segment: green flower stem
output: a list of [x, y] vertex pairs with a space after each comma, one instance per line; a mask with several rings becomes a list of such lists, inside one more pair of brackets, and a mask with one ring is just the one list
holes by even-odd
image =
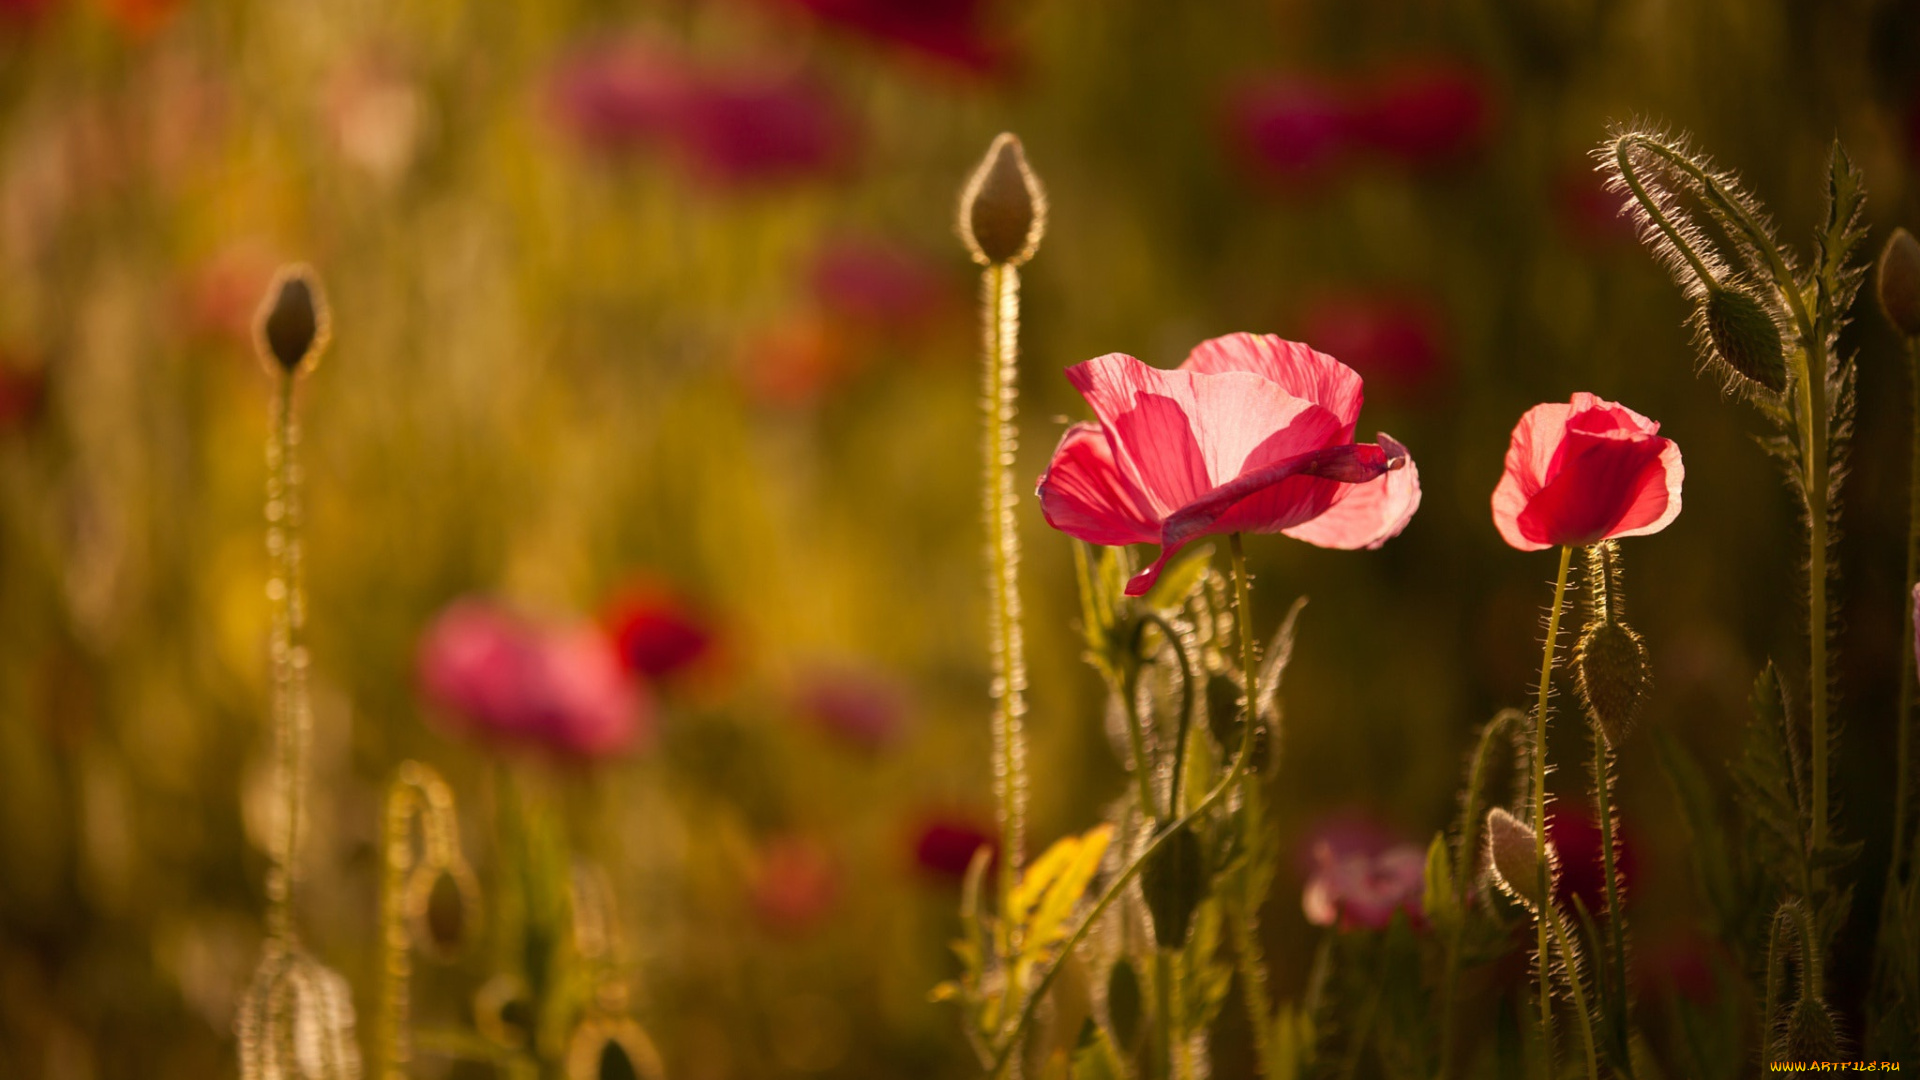
[[1591, 1017], [1581, 979], [1577, 955], [1574, 951], [1563, 920], [1553, 908], [1550, 897], [1546, 897], [1545, 911], [1538, 914], [1536, 921], [1544, 925], [1550, 923], [1563, 957], [1566, 977], [1574, 1002], [1575, 1010], [1579, 1018], [1589, 1080], [1600, 1080], [1597, 1052]]
[[1909, 474], [1909, 526], [1902, 626], [1902, 673], [1896, 742], [1896, 789], [1893, 828], [1892, 857], [1889, 874], [1889, 883], [1904, 880], [1903, 865], [1909, 854], [1906, 849], [1912, 765], [1912, 717], [1916, 683], [1914, 626], [1909, 606], [1916, 581], [1920, 581], [1920, 337], [1907, 338], [1907, 363], [1911, 395], [1911, 444]]
[[[995, 1048], [988, 1072], [991, 1077], [1005, 1076], [1040, 1004], [1065, 965], [1060, 961], [1071, 953], [1130, 882], [1138, 875], [1145, 861], [1175, 833], [1208, 813], [1243, 778], [1250, 755], [1252, 724], [1243, 725], [1241, 746], [1226, 774], [1193, 809], [1158, 830], [1112, 881], [1078, 922], [1061, 947], [1059, 957], [1047, 970], [1027, 997], [1015, 1021]], [[1249, 621], [1248, 587], [1239, 535], [1231, 536], [1236, 593], [1237, 630], [1242, 640], [1243, 663], [1250, 690], [1255, 684], [1256, 675]]]
[[1152, 784], [1152, 770], [1145, 747], [1143, 725], [1138, 706], [1138, 663], [1131, 660], [1119, 690], [1125, 715], [1135, 781], [1142, 812], [1155, 820], [1160, 819]]
[[1174, 652], [1181, 676], [1181, 699], [1168, 801], [1169, 815], [1178, 812], [1189, 735], [1195, 698], [1193, 667], [1188, 655], [1184, 639], [1171, 623], [1156, 612], [1149, 612], [1143, 616], [1143, 625], [1152, 624], [1162, 632]]
[[1284, 1065], [1276, 1059], [1272, 1035], [1275, 1013], [1270, 999], [1254, 911], [1244, 896], [1232, 902], [1228, 920], [1238, 963], [1243, 995], [1248, 1014], [1260, 1077], [1275, 1080], [1285, 1075]]
[[[1537, 894], [1545, 903], [1551, 899], [1551, 883], [1546, 836], [1546, 743], [1551, 677], [1562, 609], [1564, 604], [1572, 547], [1564, 544], [1560, 551], [1553, 605], [1548, 622], [1538, 689], [1532, 757], [1531, 797], [1532, 815], [1538, 870]], [[1546, 915], [1536, 917], [1541, 1033], [1550, 1055], [1552, 1046], [1552, 1003], [1550, 950]]]
[[1597, 726], [1593, 733], [1596, 817], [1600, 821], [1609, 943], [1613, 970], [1608, 980], [1610, 992], [1617, 995], [1617, 1034], [1622, 1051], [1627, 1048], [1628, 1006], [1628, 974], [1625, 949], [1625, 913], [1619, 897], [1615, 832], [1610, 790], [1612, 783], [1612, 753]]
[[1451, 1075], [1454, 1041], [1453, 1013], [1457, 997], [1460, 961], [1464, 946], [1466, 915], [1471, 903], [1473, 878], [1465, 871], [1470, 857], [1478, 857], [1478, 830], [1482, 817], [1483, 796], [1492, 748], [1497, 740], [1524, 718], [1517, 709], [1506, 709], [1497, 714], [1482, 730], [1471, 761], [1459, 829], [1459, 843], [1453, 854], [1454, 874], [1458, 884], [1458, 906], [1461, 913], [1448, 942], [1445, 974], [1442, 986], [1440, 1079]]
[[1614, 152], [1617, 168], [1632, 194], [1649, 216], [1656, 226], [1685, 258], [1704, 287], [1715, 284], [1716, 280], [1696, 253], [1672, 224], [1657, 201], [1653, 199], [1638, 176], [1628, 152], [1628, 143], [1640, 141], [1624, 139], [1615, 144]]
[[993, 763], [1000, 830], [999, 889], [1002, 911], [1019, 878], [1024, 848], [1026, 787], [1023, 725], [1026, 681], [1017, 578], [1019, 555], [1012, 468], [1017, 447], [1017, 347], [1019, 316], [1019, 276], [1015, 267], [998, 262], [987, 267], [983, 276], [983, 314], [985, 341], [984, 406], [986, 412], [985, 471], [985, 513], [989, 542], [993, 720]]

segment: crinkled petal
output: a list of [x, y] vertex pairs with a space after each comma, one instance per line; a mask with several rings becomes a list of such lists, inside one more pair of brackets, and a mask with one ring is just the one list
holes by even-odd
[[1046, 522], [1053, 528], [1090, 543], [1109, 546], [1158, 542], [1160, 530], [1158, 522], [1148, 515], [1144, 497], [1116, 466], [1108, 437], [1096, 424], [1082, 423], [1071, 426], [1061, 440], [1048, 467], [1039, 480], [1037, 490]]
[[1530, 497], [1517, 519], [1518, 531], [1530, 540], [1549, 545], [1590, 544], [1628, 528], [1628, 515], [1637, 512], [1643, 526], [1665, 514], [1669, 498], [1662, 458], [1672, 441], [1655, 437], [1624, 438], [1569, 432], [1561, 450], [1559, 467], [1548, 482]]
[[[1287, 536], [1322, 547], [1340, 549], [1377, 549], [1404, 529], [1420, 505], [1421, 490], [1417, 468], [1409, 456], [1405, 465], [1364, 483], [1336, 485], [1337, 493], [1331, 505], [1314, 518], [1282, 530]], [[1383, 446], [1392, 440], [1383, 433], [1379, 438]]]
[[1302, 343], [1290, 341], [1274, 335], [1236, 333], [1207, 340], [1194, 348], [1180, 370], [1214, 374], [1237, 371], [1261, 375], [1295, 396], [1310, 400], [1333, 413], [1344, 427], [1344, 441], [1350, 441], [1363, 401], [1363, 379], [1347, 365]]

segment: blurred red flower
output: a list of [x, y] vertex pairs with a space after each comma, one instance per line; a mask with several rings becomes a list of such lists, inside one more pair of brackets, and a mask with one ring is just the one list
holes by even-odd
[[738, 372], [746, 394], [763, 404], [784, 408], [802, 408], [813, 404], [852, 375], [857, 368], [860, 357], [837, 327], [817, 314], [808, 314], [794, 317], [748, 339], [741, 352]]
[[23, 428], [39, 416], [45, 400], [45, 373], [42, 367], [17, 364], [7, 357], [0, 357], [0, 432]]
[[1454, 61], [1438, 59], [1407, 61], [1375, 77], [1361, 94], [1355, 108], [1354, 133], [1364, 144], [1393, 158], [1417, 167], [1452, 163], [1484, 145], [1491, 128], [1494, 98], [1485, 76], [1476, 69]]
[[1011, 51], [990, 33], [985, 20], [989, 6], [986, 0], [773, 0], [785, 6], [806, 11], [821, 22], [833, 25], [872, 40], [958, 69], [979, 74], [989, 74], [1005, 70], [1011, 61]]
[[612, 645], [598, 629], [589, 625], [559, 627], [537, 625], [488, 603], [472, 599], [454, 602], [438, 616], [421, 640], [418, 657], [419, 682], [427, 698], [445, 711], [455, 731], [494, 741], [540, 748], [564, 758], [590, 759], [620, 754], [651, 734], [650, 701], [625, 672]]
[[717, 636], [711, 623], [685, 597], [663, 582], [645, 578], [630, 583], [615, 594], [603, 619], [622, 662], [630, 672], [655, 680], [667, 679], [684, 673], [714, 656]]
[[1237, 151], [1255, 170], [1277, 180], [1297, 183], [1322, 178], [1352, 147], [1355, 136], [1355, 115], [1340, 88], [1328, 82], [1301, 76], [1283, 76], [1245, 85], [1228, 97], [1227, 128]]
[[1574, 394], [1568, 404], [1546, 403], [1529, 410], [1514, 428], [1503, 474], [1492, 496], [1493, 519], [1503, 539], [1518, 550], [1530, 551], [1563, 545], [1588, 545], [1607, 538], [1647, 535], [1662, 531], [1680, 512], [1684, 469], [1677, 444], [1657, 435], [1659, 424], [1627, 408], [1583, 392]]
[[1428, 388], [1444, 371], [1447, 358], [1441, 318], [1435, 306], [1424, 298], [1405, 294], [1351, 291], [1322, 294], [1310, 303], [1303, 320], [1303, 335], [1331, 354], [1342, 357], [1371, 384], [1376, 381], [1389, 391], [1419, 391]]
[[1632, 244], [1636, 237], [1636, 226], [1627, 212], [1632, 197], [1608, 190], [1601, 176], [1588, 164], [1569, 166], [1556, 175], [1552, 183], [1552, 195], [1558, 220], [1572, 239], [1585, 245], [1597, 247]]
[[36, 25], [60, 0], [0, 0], [0, 25], [24, 28]]
[[997, 859], [998, 840], [992, 829], [968, 818], [932, 814], [917, 827], [913, 842], [914, 863], [929, 876], [957, 882], [964, 877], [977, 850], [984, 847], [994, 850]]
[[1422, 905], [1425, 853], [1418, 845], [1402, 843], [1376, 849], [1370, 845], [1341, 844], [1332, 838], [1322, 838], [1313, 847], [1314, 868], [1302, 895], [1302, 909], [1308, 921], [1314, 925], [1377, 930], [1388, 928], [1396, 912], [1405, 912], [1416, 928], [1424, 924]]
[[875, 672], [840, 666], [827, 666], [810, 671], [800, 678], [792, 700], [797, 713], [817, 730], [850, 747], [868, 751], [882, 751], [898, 743], [905, 732], [908, 714], [906, 695], [897, 684]]
[[[1602, 835], [1599, 825], [1591, 815], [1566, 803], [1558, 803], [1547, 814], [1547, 836], [1557, 855], [1557, 871], [1554, 882], [1554, 901], [1571, 914], [1575, 897], [1596, 920], [1605, 918], [1606, 903]], [[1616, 860], [1623, 905], [1626, 901], [1626, 890], [1637, 874], [1637, 858], [1623, 831], [1615, 827]]]
[[784, 935], [797, 935], [816, 929], [832, 912], [841, 892], [840, 871], [830, 852], [818, 840], [802, 835], [783, 835], [764, 842], [757, 853], [751, 881], [751, 904], [756, 915], [765, 928]]
[[1160, 557], [1126, 585], [1128, 595], [1144, 595], [1172, 555], [1201, 536], [1240, 532], [1280, 532], [1322, 547], [1375, 548], [1404, 529], [1419, 504], [1418, 476], [1404, 448], [1383, 433], [1379, 445], [1352, 442], [1362, 399], [1362, 380], [1351, 368], [1308, 346], [1269, 335], [1236, 334], [1201, 343], [1177, 371], [1153, 368], [1126, 354], [1110, 354], [1070, 367], [1066, 375], [1092, 407], [1098, 422], [1073, 425], [1064, 436], [1037, 487], [1045, 518], [1052, 527], [1095, 545], [1159, 543]]
[[951, 292], [945, 275], [929, 258], [909, 248], [869, 239], [841, 238], [825, 243], [814, 256], [810, 270], [810, 287], [817, 305], [828, 315], [865, 329], [908, 336], [937, 319], [946, 309]]
[[701, 69], [650, 40], [629, 38], [589, 46], [563, 59], [553, 77], [550, 91], [561, 123], [587, 148], [611, 154], [647, 149], [669, 151], [697, 178], [732, 186], [768, 185], [840, 172], [849, 162], [858, 137], [853, 120], [825, 88], [802, 75], [745, 69]]

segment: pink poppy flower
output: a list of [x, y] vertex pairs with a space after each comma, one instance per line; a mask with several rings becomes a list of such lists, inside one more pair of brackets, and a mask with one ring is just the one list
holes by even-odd
[[1531, 408], [1514, 428], [1503, 475], [1492, 496], [1493, 519], [1503, 539], [1517, 550], [1532, 551], [1563, 545], [1589, 545], [1608, 538], [1648, 535], [1662, 531], [1680, 512], [1684, 470], [1678, 445], [1657, 435], [1659, 424], [1623, 406], [1584, 392], [1574, 394], [1568, 404], [1548, 403]]
[[841, 871], [831, 853], [818, 840], [802, 835], [786, 835], [772, 839], [761, 845], [752, 874], [750, 898], [755, 913], [766, 928], [782, 935], [799, 935], [818, 927], [832, 912], [841, 894]]
[[1244, 86], [1230, 96], [1227, 107], [1228, 130], [1237, 150], [1254, 169], [1276, 180], [1294, 182], [1318, 178], [1351, 149], [1355, 135], [1354, 112], [1339, 87], [1317, 80], [1289, 75]]
[[1414, 166], [1450, 163], [1483, 145], [1491, 127], [1492, 97], [1484, 76], [1472, 68], [1446, 61], [1408, 63], [1379, 77], [1358, 106], [1355, 126], [1359, 138], [1372, 148]]
[[1397, 844], [1378, 851], [1339, 847], [1324, 839], [1314, 847], [1315, 868], [1302, 894], [1302, 911], [1313, 925], [1380, 930], [1389, 927], [1396, 912], [1404, 911], [1415, 926], [1423, 923], [1422, 897], [1424, 884], [1425, 853], [1417, 844]]
[[1416, 391], [1428, 387], [1446, 366], [1445, 345], [1440, 316], [1432, 304], [1420, 297], [1379, 292], [1342, 292], [1322, 295], [1307, 309], [1303, 324], [1306, 336], [1332, 354], [1343, 357], [1368, 380], [1381, 380], [1389, 390]]
[[1069, 428], [1037, 486], [1045, 518], [1052, 527], [1090, 543], [1113, 546], [1147, 542], [1162, 545], [1159, 557], [1126, 585], [1128, 595], [1144, 595], [1172, 555], [1201, 536], [1242, 532], [1279, 532], [1325, 548], [1376, 548], [1403, 529], [1419, 505], [1419, 479], [1405, 448], [1383, 433], [1378, 445], [1352, 442], [1362, 399], [1362, 379], [1346, 365], [1303, 344], [1244, 333], [1203, 341], [1177, 370], [1155, 369], [1125, 354], [1109, 354], [1068, 368], [1067, 377], [1092, 407], [1098, 421]]
[[835, 25], [877, 42], [975, 74], [988, 74], [1004, 69], [1011, 56], [1005, 46], [991, 36], [983, 20], [988, 8], [985, 0], [783, 0], [786, 6], [803, 9], [824, 23]]
[[842, 238], [825, 244], [812, 259], [809, 283], [816, 303], [825, 314], [864, 329], [908, 337], [942, 315], [952, 292], [944, 274], [928, 257], [906, 248], [878, 241]]
[[457, 731], [500, 742], [537, 747], [567, 758], [590, 759], [619, 754], [650, 733], [649, 702], [623, 669], [613, 646], [592, 626], [549, 627], [535, 625], [486, 603], [466, 599], [447, 608], [427, 631], [419, 650], [419, 679], [424, 694], [445, 711]]
[[933, 816], [922, 824], [913, 840], [913, 858], [919, 868], [929, 876], [954, 881], [963, 879], [977, 851], [984, 846], [997, 852], [998, 840], [989, 827], [966, 818]]
[[714, 655], [717, 635], [708, 620], [702, 617], [686, 599], [664, 583], [642, 579], [625, 586], [608, 606], [604, 621], [620, 659], [629, 671], [657, 681], [683, 674]]
[[803, 675], [793, 697], [793, 704], [800, 716], [821, 732], [853, 748], [875, 752], [889, 748], [900, 740], [907, 724], [908, 706], [904, 693], [896, 684], [874, 673], [849, 668], [825, 667]]
[[564, 58], [554, 73], [549, 91], [559, 120], [587, 145], [607, 152], [635, 148], [667, 136], [682, 102], [692, 91], [693, 76], [682, 61], [665, 48], [643, 38], [626, 38], [592, 44]]

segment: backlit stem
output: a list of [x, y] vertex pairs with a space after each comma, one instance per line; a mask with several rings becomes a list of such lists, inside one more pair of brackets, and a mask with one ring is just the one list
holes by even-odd
[[307, 654], [304, 642], [305, 606], [303, 589], [302, 536], [299, 496], [300, 471], [296, 460], [299, 432], [293, 409], [295, 376], [279, 371], [268, 447], [267, 546], [273, 572], [267, 587], [271, 608], [270, 662], [272, 677], [270, 713], [273, 730], [275, 791], [280, 801], [280, 815], [267, 882], [269, 934], [279, 942], [294, 940], [293, 907], [299, 849], [304, 836], [308, 754], [311, 737], [311, 711], [306, 688]]
[[993, 765], [1000, 832], [999, 885], [1003, 905], [1018, 880], [1023, 859], [1026, 791], [1023, 725], [1026, 681], [1017, 577], [1019, 554], [1011, 470], [1017, 448], [1017, 346], [1019, 315], [1019, 279], [1016, 267], [998, 262], [987, 267], [983, 275], [983, 314], [985, 341], [984, 406], [986, 413], [985, 472], [985, 511], [988, 539], [993, 718]]
[[1551, 676], [1572, 551], [1572, 547], [1563, 545], [1560, 552], [1553, 603], [1548, 622], [1538, 689], [1533, 746], [1531, 787], [1532, 821], [1538, 867], [1537, 896], [1541, 898], [1542, 910], [1536, 912], [1538, 975], [1540, 983], [1540, 1021], [1542, 1037], [1550, 1055], [1552, 1046], [1552, 1004], [1550, 950], [1547, 924], [1550, 919], [1551, 875], [1547, 852], [1546, 819], [1547, 729]]

